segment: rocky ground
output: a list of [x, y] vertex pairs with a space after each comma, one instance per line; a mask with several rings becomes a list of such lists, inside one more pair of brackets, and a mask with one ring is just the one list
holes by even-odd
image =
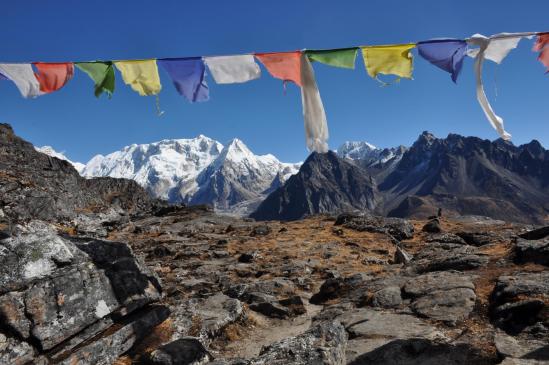
[[32, 145], [16, 136], [9, 126], [0, 124], [0, 364], [37, 364], [150, 364], [273, 365], [302, 364], [548, 364], [549, 358], [549, 229], [470, 216], [424, 220], [409, 220], [352, 214], [320, 215], [290, 222], [261, 222], [216, 214], [205, 206], [184, 207], [170, 206], [150, 198], [139, 185], [123, 179], [83, 179], [68, 163], [36, 152]]
[[180, 208], [174, 207], [98, 225], [49, 224], [35, 220], [10, 227], [4, 223], [0, 247], [0, 305], [0, 363], [13, 364], [219, 364], [549, 364], [549, 230], [474, 217], [417, 221], [352, 215], [318, 216], [294, 222], [258, 222], [217, 215], [205, 207]]

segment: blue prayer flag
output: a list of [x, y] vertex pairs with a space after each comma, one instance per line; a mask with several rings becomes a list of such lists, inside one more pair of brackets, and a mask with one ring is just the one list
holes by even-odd
[[442, 39], [438, 40], [432, 40], [419, 42], [417, 46], [419, 54], [425, 59], [434, 65], [445, 71], [451, 73], [452, 80], [456, 83], [463, 64], [463, 60], [466, 54], [467, 46], [467, 42], [463, 40], [451, 39]]
[[195, 57], [191, 58], [182, 58], [160, 59], [156, 62], [161, 65], [169, 74], [178, 92], [191, 102], [200, 102], [209, 100], [209, 89], [205, 79], [205, 65], [203, 59], [200, 57]]

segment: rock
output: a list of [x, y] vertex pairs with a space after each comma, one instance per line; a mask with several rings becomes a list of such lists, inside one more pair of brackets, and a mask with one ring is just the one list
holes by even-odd
[[250, 309], [263, 314], [267, 317], [284, 319], [285, 318], [292, 317], [306, 313], [306, 310], [303, 302], [299, 296], [295, 296], [277, 301], [273, 296], [261, 293], [251, 293], [248, 299]]
[[348, 214], [342, 214], [338, 216], [334, 225], [342, 225], [347, 228], [359, 231], [363, 231], [385, 233], [390, 235], [399, 241], [412, 238], [414, 233], [414, 227], [409, 221], [399, 218], [390, 218], [368, 215], [362, 215], [360, 216]]
[[250, 293], [261, 293], [276, 296], [286, 297], [292, 295], [296, 292], [295, 284], [291, 281], [285, 278], [275, 278], [267, 280], [260, 280], [253, 282], [236, 284], [232, 285], [225, 290], [225, 294], [233, 298], [236, 298], [246, 302], [250, 302]]
[[454, 324], [467, 318], [473, 309], [476, 300], [475, 289], [470, 277], [458, 272], [452, 271], [446, 271], [444, 272], [433, 272], [422, 275], [409, 280], [404, 286], [402, 290], [404, 297], [413, 299], [410, 307], [413, 312], [421, 316]]
[[263, 224], [265, 225], [260, 225], [253, 227], [252, 231], [250, 234], [250, 236], [265, 236], [271, 233], [272, 231], [269, 225]]
[[412, 258], [404, 249], [398, 246], [397, 246], [395, 250], [393, 262], [396, 264], [406, 264], [410, 262]]
[[[284, 319], [290, 316], [288, 309], [277, 302], [276, 302], [275, 298], [271, 297], [272, 298], [262, 298], [262, 300], [258, 300], [258, 298], [253, 302], [249, 305], [250, 309], [263, 314], [268, 317], [275, 318]], [[264, 297], [270, 297], [269, 295]]]
[[373, 294], [372, 302], [372, 306], [375, 307], [390, 308], [394, 308], [398, 307], [402, 304], [401, 291], [400, 287], [392, 286], [378, 291]]
[[84, 365], [92, 365], [100, 363], [109, 364], [114, 362], [118, 357], [132, 348], [132, 346], [150, 334], [153, 328], [169, 317], [169, 311], [166, 307], [160, 306], [154, 306], [129, 316], [119, 323], [118, 323], [114, 332], [106, 331], [92, 342], [79, 347], [67, 356], [63, 350], [59, 350], [60, 356], [53, 358], [54, 362], [63, 365], [71, 365], [75, 364]]
[[423, 232], [434, 233], [438, 233], [442, 232], [442, 229], [439, 220], [435, 218], [430, 221], [423, 226], [422, 229]]
[[[158, 278], [135, 258], [130, 248], [125, 243], [87, 239], [80, 239], [58, 236], [51, 225], [34, 221], [25, 226], [16, 227], [14, 235], [0, 241], [0, 260], [4, 263], [0, 268], [0, 317], [10, 332], [44, 350], [64, 348], [63, 352], [70, 352], [79, 345], [127, 317], [131, 313], [160, 299], [161, 289]], [[58, 350], [50, 351], [50, 356], [55, 357]], [[117, 355], [114, 349], [110, 353]]]
[[536, 229], [520, 234], [519, 237], [528, 240], [539, 240], [549, 236], [549, 226], [547, 226]]
[[369, 278], [359, 274], [358, 274], [345, 278], [338, 277], [327, 279], [321, 286], [318, 292], [313, 295], [310, 300], [310, 303], [315, 304], [321, 304], [331, 299], [341, 297], [352, 291], [356, 291], [360, 287], [364, 285]]
[[243, 263], [250, 263], [253, 261], [257, 254], [254, 252], [250, 253], [245, 253], [241, 254], [238, 258], [238, 262]]
[[451, 270], [468, 270], [475, 269], [488, 263], [488, 257], [478, 252], [478, 249], [472, 246], [443, 243], [428, 243], [423, 249], [419, 251], [409, 263], [409, 267], [413, 270], [419, 273], [423, 273], [432, 271]]
[[545, 326], [549, 323], [549, 271], [541, 272], [516, 272], [511, 275], [500, 276], [497, 281], [491, 296], [491, 316], [494, 324], [508, 333], [514, 335], [521, 333], [529, 327], [538, 324]]
[[14, 338], [10, 338], [0, 332], [0, 364], [25, 364], [32, 363], [36, 356], [37, 352], [28, 342], [20, 341]]
[[462, 238], [455, 234], [449, 233], [437, 233], [429, 235], [425, 240], [425, 241], [429, 243], [431, 242], [450, 243], [463, 244], [463, 245], [467, 244]]
[[543, 328], [540, 332], [536, 331], [528, 331], [518, 336], [512, 336], [500, 330], [497, 331], [494, 338], [495, 345], [498, 352], [501, 356], [519, 359], [542, 360], [549, 362], [549, 331], [547, 328]]
[[[362, 308], [342, 311], [341, 314], [335, 317], [335, 321], [340, 321], [346, 328], [350, 337], [346, 352], [347, 362], [351, 364], [364, 354], [369, 353], [397, 339], [409, 339], [416, 338], [443, 341], [447, 339], [444, 335], [434, 327], [415, 317], [405, 314], [400, 314], [377, 311], [370, 309]], [[363, 364], [360, 362], [354, 362], [357, 364]], [[324, 311], [331, 310], [329, 308]]]
[[276, 342], [262, 349], [258, 357], [251, 359], [249, 365], [310, 365], [314, 364], [323, 365], [346, 365], [345, 348], [347, 344], [347, 334], [344, 327], [339, 322], [323, 322], [315, 325], [308, 330], [303, 334]]
[[477, 246], [477, 247], [482, 246], [489, 244], [496, 243], [502, 240], [501, 237], [491, 232], [459, 232], [455, 234], [462, 238], [468, 245]]
[[377, 348], [370, 352], [362, 354], [347, 364], [352, 365], [374, 364], [379, 365], [428, 365], [449, 364], [458, 365], [462, 364], [473, 365], [478, 365], [493, 364], [497, 360], [489, 354], [466, 343], [443, 343], [422, 339], [395, 340]]
[[519, 238], [515, 246], [515, 263], [525, 263], [530, 262], [547, 266], [549, 266], [549, 238], [542, 239], [538, 240], [528, 240]]
[[192, 338], [182, 338], [164, 345], [150, 353], [143, 362], [148, 365], [196, 365], [209, 363], [209, 360], [213, 360], [213, 358], [200, 342], [196, 339]]
[[239, 300], [231, 298], [221, 293], [218, 293], [205, 299], [195, 298], [189, 300], [186, 307], [181, 305], [172, 308], [172, 319], [174, 323], [175, 330], [172, 336], [173, 340], [181, 337], [190, 336], [199, 338], [204, 344], [208, 344], [216, 336], [228, 325], [237, 321], [242, 318], [243, 312], [242, 304]]

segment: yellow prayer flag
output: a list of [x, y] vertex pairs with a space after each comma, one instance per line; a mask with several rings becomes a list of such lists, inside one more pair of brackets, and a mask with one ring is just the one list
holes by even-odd
[[404, 44], [400, 45], [366, 46], [361, 48], [367, 72], [371, 77], [376, 78], [378, 74], [383, 74], [387, 75], [392, 74], [401, 77], [411, 79], [412, 75], [413, 63], [412, 65], [413, 58], [410, 50], [417, 46], [414, 44]]
[[139, 60], [137, 61], [120, 61], [114, 62], [115, 65], [121, 73], [123, 79], [126, 84], [131, 86], [134, 91], [138, 92], [141, 96], [154, 95], [159, 93], [161, 89], [161, 85], [157, 65], [156, 60]]

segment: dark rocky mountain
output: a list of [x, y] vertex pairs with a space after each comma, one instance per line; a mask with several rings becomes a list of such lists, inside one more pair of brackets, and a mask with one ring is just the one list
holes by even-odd
[[[492, 141], [450, 134], [447, 138], [440, 139], [425, 131], [412, 146], [397, 159], [393, 159], [370, 166], [363, 161], [344, 159], [332, 153], [325, 155], [312, 155], [303, 165], [298, 175], [270, 195], [251, 216], [257, 219], [277, 219], [288, 220], [301, 218], [307, 214], [335, 212], [358, 209], [391, 216], [424, 218], [437, 213], [440, 207], [446, 215], [480, 215], [508, 221], [540, 223], [549, 220], [549, 153], [536, 140], [518, 147], [502, 140]], [[342, 174], [337, 173], [339, 166], [346, 166], [346, 179], [341, 179]], [[367, 190], [369, 194], [360, 194]]]
[[291, 176], [287, 182], [268, 196], [251, 216], [258, 220], [272, 220], [276, 219], [289, 220], [299, 219], [305, 216], [318, 213], [326, 213], [338, 211], [361, 210], [373, 210], [377, 204], [376, 198], [378, 195], [373, 181], [366, 171], [351, 161], [340, 158], [332, 151], [324, 154], [314, 153], [309, 156], [296, 175]]
[[549, 153], [536, 141], [517, 147], [510, 143], [499, 140], [493, 142], [473, 137], [464, 137], [453, 134], [444, 139], [435, 138], [432, 134], [424, 132], [405, 154], [397, 166], [378, 186], [385, 199], [384, 212], [392, 216], [404, 216], [423, 217], [433, 214], [439, 207], [450, 213], [465, 215], [480, 215], [510, 221], [539, 223], [548, 220], [549, 208]]
[[36, 151], [32, 144], [15, 135], [11, 127], [6, 124], [0, 124], [0, 213], [13, 221], [29, 219], [39, 219], [48, 221], [74, 219], [78, 213], [99, 212], [122, 212], [131, 213], [152, 207], [154, 202], [147, 192], [135, 182], [127, 179], [103, 178], [86, 179], [80, 176], [73, 166], [68, 162]]

